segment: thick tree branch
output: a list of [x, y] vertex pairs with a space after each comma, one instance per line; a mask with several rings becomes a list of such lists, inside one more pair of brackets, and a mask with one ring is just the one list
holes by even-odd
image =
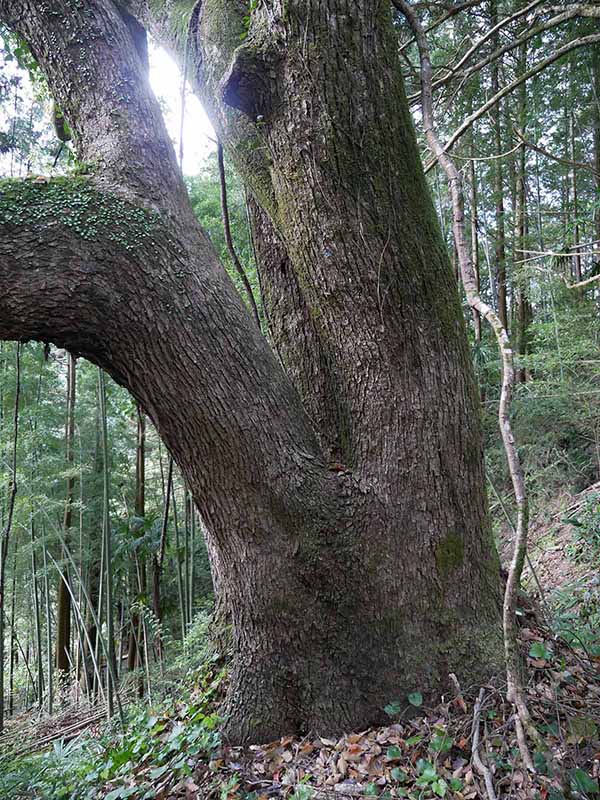
[[36, 59], [46, 73], [52, 94], [69, 124], [78, 158], [97, 179], [97, 186], [177, 217], [185, 206], [186, 193], [159, 107], [150, 87], [144, 62], [128, 25], [113, 3], [103, 3], [96, 0], [75, 6], [70, 4], [62, 10], [31, 0], [0, 0], [0, 19], [28, 42]]

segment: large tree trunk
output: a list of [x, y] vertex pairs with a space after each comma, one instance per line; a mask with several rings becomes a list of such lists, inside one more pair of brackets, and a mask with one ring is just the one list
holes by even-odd
[[[94, 165], [90, 180], [4, 187], [0, 207], [0, 337], [50, 339], [103, 366], [141, 402], [174, 456], [207, 525], [215, 584], [225, 596], [234, 629], [235, 653], [227, 711], [227, 733], [234, 739], [267, 739], [290, 730], [346, 730], [382, 720], [384, 704], [417, 689], [433, 697], [453, 670], [466, 685], [489, 678], [501, 665], [499, 569], [487, 519], [477, 400], [456, 287], [423, 176], [400, 76], [388, 3], [335, 0], [258, 4], [242, 45], [244, 6], [234, 0], [195, 4], [190, 27], [197, 88], [202, 91], [224, 143], [258, 204], [254, 228], [265, 279], [274, 339], [294, 386], [252, 321], [192, 215], [160, 115], [127, 28], [108, 0], [89, 0], [65, 18], [52, 12], [62, 3], [0, 0], [0, 16], [28, 39], [72, 128], [80, 160]], [[171, 37], [168, 15], [130, 4], [165, 42]], [[69, 40], [76, 34], [86, 69], [73, 69]]]

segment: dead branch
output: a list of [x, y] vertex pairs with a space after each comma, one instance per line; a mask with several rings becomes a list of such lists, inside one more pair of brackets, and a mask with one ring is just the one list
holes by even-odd
[[434, 124], [432, 96], [432, 68], [427, 40], [419, 20], [407, 0], [393, 0], [406, 17], [413, 30], [418, 46], [421, 64], [421, 93], [424, 130], [428, 144], [447, 175], [452, 202], [454, 237], [463, 284], [469, 305], [487, 319], [496, 337], [503, 364], [501, 393], [498, 418], [517, 507], [517, 518], [515, 543], [504, 596], [503, 621], [508, 700], [516, 707], [518, 720], [517, 734], [523, 760], [528, 769], [533, 769], [533, 763], [524, 736], [519, 735], [521, 725], [537, 746], [543, 749], [543, 740], [532, 722], [525, 700], [519, 671], [520, 667], [516, 623], [516, 609], [517, 595], [527, 551], [529, 509], [524, 476], [510, 421], [510, 410], [515, 378], [512, 348], [507, 333], [495, 311], [481, 299], [467, 241], [464, 217], [464, 198], [460, 173], [438, 138]]
[[515, 129], [515, 133], [519, 140], [530, 149], [558, 163], [579, 168], [585, 169], [596, 175], [598, 174], [597, 170], [592, 166], [584, 162], [578, 162], [556, 156], [541, 146], [530, 141], [525, 138], [522, 131]]
[[[436, 20], [425, 29], [425, 32], [428, 33], [441, 25], [448, 19], [464, 10], [468, 9], [481, 4], [484, 0], [467, 0], [467, 1], [456, 6], [450, 8]], [[411, 38], [410, 40], [402, 45], [399, 50], [401, 52], [408, 48], [414, 41], [414, 38]], [[543, 0], [536, 0], [536, 2], [543, 2]]]
[[482, 761], [479, 750], [480, 740], [480, 721], [481, 709], [485, 693], [485, 689], [481, 687], [474, 709], [472, 728], [472, 761], [479, 774], [483, 777], [488, 797], [489, 800], [496, 800], [496, 796], [493, 784], [491, 772], [487, 766]]
[[[600, 33], [596, 33], [574, 39], [563, 46], [546, 58], [540, 61], [520, 76], [504, 87], [464, 120], [463, 122], [450, 137], [442, 148], [442, 153], [447, 153], [469, 128], [473, 123], [524, 82], [538, 74], [563, 56], [575, 49], [583, 46], [595, 44], [600, 42]], [[440, 158], [440, 154], [435, 156], [425, 167], [425, 172], [430, 171]]]
[[[459, 74], [463, 81], [472, 75], [484, 68], [493, 61], [525, 43], [540, 33], [553, 28], [576, 17], [600, 18], [600, 6], [583, 5], [571, 6], [565, 11], [534, 27], [530, 27], [523, 35], [510, 41], [467, 69], [463, 73], [459, 73], [460, 69], [495, 30], [531, 10], [540, 4], [540, 0], [535, 0], [527, 8], [503, 20], [471, 47], [454, 67], [446, 68], [448, 74], [432, 83], [432, 92], [446, 84]], [[419, 92], [409, 97], [410, 102], [414, 102], [419, 96]]]

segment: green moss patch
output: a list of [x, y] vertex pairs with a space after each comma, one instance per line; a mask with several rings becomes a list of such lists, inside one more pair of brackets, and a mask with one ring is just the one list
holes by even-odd
[[159, 220], [158, 215], [113, 196], [100, 192], [94, 188], [87, 178], [60, 178], [50, 179], [35, 178], [23, 180], [0, 180], [0, 225], [47, 227], [58, 223], [74, 231], [83, 239], [90, 241], [100, 239], [114, 242], [128, 251], [134, 250], [150, 240]]
[[435, 555], [438, 573], [441, 578], [446, 578], [450, 572], [458, 567], [463, 563], [464, 557], [464, 545], [462, 537], [458, 534], [454, 533], [450, 533], [443, 539], [438, 544], [435, 549]]

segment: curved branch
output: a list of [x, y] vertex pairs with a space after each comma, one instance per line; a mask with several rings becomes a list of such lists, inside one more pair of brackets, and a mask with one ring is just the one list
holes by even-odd
[[248, 491], [248, 515], [259, 514], [267, 492], [271, 497], [285, 491], [303, 460], [309, 458], [309, 475], [323, 460], [301, 402], [246, 310], [236, 290], [199, 231], [186, 231], [184, 240], [160, 216], [98, 191], [90, 181], [38, 180], [0, 182], [0, 338], [51, 341], [103, 367], [141, 402], [172, 452], [207, 516], [232, 512], [242, 483]]
[[[452, 134], [443, 147], [443, 152], [449, 151], [457, 141], [473, 123], [520, 85], [541, 72], [553, 63], [574, 49], [584, 46], [599, 43], [600, 39], [600, 34], [590, 34], [567, 43], [549, 56], [536, 64], [510, 83], [505, 86], [485, 103], [465, 119], [456, 131]], [[425, 166], [425, 172], [431, 171], [439, 159], [438, 155]]]
[[507, 698], [517, 708], [516, 730], [522, 756], [527, 768], [534, 771], [533, 762], [522, 732], [523, 726], [538, 748], [543, 746], [543, 741], [532, 721], [526, 703], [519, 671], [519, 659], [516, 623], [516, 601], [527, 550], [529, 507], [524, 474], [510, 419], [510, 411], [515, 380], [513, 351], [507, 332], [495, 311], [481, 299], [467, 241], [464, 218], [464, 200], [461, 176], [456, 166], [441, 144], [435, 129], [432, 96], [432, 69], [427, 40], [417, 15], [407, 0], [393, 0], [413, 28], [418, 45], [421, 63], [421, 91], [424, 131], [429, 145], [447, 175], [452, 201], [454, 237], [463, 284], [469, 305], [487, 320], [496, 338], [502, 361], [502, 382], [498, 421], [517, 507], [517, 520], [515, 542], [504, 596], [503, 619], [507, 681]]
[[259, 330], [261, 329], [260, 318], [251, 285], [235, 249], [231, 232], [227, 192], [227, 188], [223, 150], [223, 145], [219, 142], [217, 146], [217, 155], [220, 183], [221, 207], [224, 233], [228, 251], [233, 264], [243, 284], [253, 315], [254, 319]]
[[[448, 69], [448, 74], [441, 78], [432, 82], [432, 92], [446, 84], [459, 74], [462, 81], [466, 79], [503, 55], [525, 43], [538, 34], [557, 26], [576, 17], [600, 18], [600, 8], [588, 5], [582, 5], [572, 6], [562, 13], [551, 18], [535, 27], [530, 27], [525, 34], [513, 39], [494, 51], [477, 63], [466, 69], [463, 73], [459, 73], [462, 66], [467, 63], [473, 54], [495, 33], [505, 25], [526, 14], [538, 6], [542, 0], [534, 0], [529, 6], [502, 20], [472, 45], [456, 64]], [[420, 98], [420, 91], [408, 97], [411, 103]]]

